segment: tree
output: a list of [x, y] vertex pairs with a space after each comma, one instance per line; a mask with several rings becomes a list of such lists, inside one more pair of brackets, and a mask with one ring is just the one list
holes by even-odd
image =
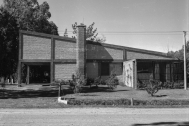
[[[181, 46], [183, 47], [179, 50], [174, 52], [175, 51], [168, 51], [167, 54], [169, 56], [176, 59], [180, 60], [184, 60], [184, 46]], [[189, 61], [188, 63], [189, 59], [189, 41], [187, 41], [186, 46], [186, 54], [187, 68], [187, 72], [189, 75]]]
[[0, 9], [0, 76], [7, 77], [16, 72], [17, 67], [18, 55], [18, 38], [19, 30], [18, 26], [16, 22], [16, 19], [10, 15], [7, 11], [1, 8]]
[[10, 15], [14, 17], [17, 21], [18, 27], [22, 30], [33, 31], [45, 33], [50, 34], [58, 35], [58, 30], [57, 26], [51, 21], [47, 21], [50, 19], [51, 15], [51, 14], [49, 11], [49, 6], [47, 2], [43, 2], [40, 6], [37, 1], [38, 0], [4, 0], [4, 4], [3, 9], [4, 9], [9, 12]]
[[7, 77], [12, 75], [16, 72], [18, 60], [18, 50], [19, 34], [19, 30], [33, 31], [45, 33], [50, 34], [58, 35], [58, 29], [56, 25], [51, 21], [49, 21], [51, 14], [49, 11], [49, 6], [47, 2], [43, 2], [40, 6], [37, 1], [38, 0], [4, 0], [4, 4], [0, 8], [0, 77]]
[[[103, 36], [104, 37], [96, 37], [98, 36], [97, 29], [98, 28], [94, 29], [94, 25], [95, 23], [94, 22], [86, 28], [86, 40], [91, 40], [97, 42], [105, 42], [106, 40], [107, 39]], [[77, 35], [77, 22], [74, 23], [76, 24], [72, 24], [73, 32], [73, 34]]]

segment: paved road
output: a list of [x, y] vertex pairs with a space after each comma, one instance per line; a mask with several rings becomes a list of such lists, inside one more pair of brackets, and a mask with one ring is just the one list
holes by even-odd
[[147, 125], [162, 126], [175, 126], [180, 125], [189, 126], [189, 108], [173, 108], [149, 109], [129, 108], [64, 108], [60, 109], [0, 109], [0, 126], [42, 126], [40, 125], [45, 126], [143, 126]]

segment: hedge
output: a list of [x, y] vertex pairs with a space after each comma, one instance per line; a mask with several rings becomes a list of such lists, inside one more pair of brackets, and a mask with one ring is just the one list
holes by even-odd
[[[129, 99], [118, 99], [112, 100], [114, 99], [107, 100], [103, 100], [99, 99], [101, 100], [87, 99], [72, 99], [68, 100], [68, 105], [74, 105], [78, 106], [83, 105], [90, 106], [95, 105], [99, 106], [97, 105], [110, 106], [131, 106], [131, 100]], [[185, 105], [189, 105], [189, 100], [175, 100], [169, 99], [167, 100], [133, 100], [133, 105], [136, 106], [165, 106], [180, 105], [178, 106]]]

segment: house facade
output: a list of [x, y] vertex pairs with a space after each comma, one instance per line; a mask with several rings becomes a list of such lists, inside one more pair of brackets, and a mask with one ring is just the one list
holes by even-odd
[[52, 83], [55, 79], [59, 79], [70, 80], [73, 74], [75, 74], [76, 70], [86, 77], [91, 78], [95, 78], [99, 76], [103, 79], [105, 79], [112, 74], [116, 74], [120, 81], [121, 82], [128, 86], [136, 88], [138, 80], [148, 80], [150, 75], [153, 75], [153, 79], [158, 79], [162, 81], [171, 81], [173, 78], [175, 63], [176, 61], [167, 56], [164, 53], [146, 50], [115, 45], [90, 41], [86, 41], [86, 29], [85, 25], [78, 25], [77, 28], [77, 38], [70, 38], [52, 35], [40, 33], [24, 31], [20, 31], [19, 42], [18, 83], [25, 83], [29, 84], [34, 83]]

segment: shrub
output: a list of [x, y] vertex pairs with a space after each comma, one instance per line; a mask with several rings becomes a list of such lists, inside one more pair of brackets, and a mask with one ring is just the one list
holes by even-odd
[[92, 99], [76, 99], [78, 100], [74, 99], [70, 99], [68, 102], [69, 105], [101, 105], [105, 106], [103, 105], [108, 106], [117, 106], [128, 105], [132, 104], [130, 102], [130, 100], [126, 99], [120, 99], [112, 100], [114, 99], [110, 100], [106, 100], [100, 99], [96, 100]]
[[116, 88], [119, 83], [119, 81], [116, 76], [116, 74], [111, 74], [113, 75], [109, 76], [109, 78], [105, 81], [107, 86], [111, 89], [112, 89], [112, 90]]
[[80, 93], [81, 91], [81, 86], [86, 85], [87, 81], [87, 79], [86, 79], [83, 77], [82, 77], [81, 73], [76, 72], [76, 75], [73, 74], [72, 77], [72, 79], [73, 80], [69, 81], [71, 89], [72, 89], [74, 93]]
[[150, 79], [149, 82], [150, 83], [146, 85], [146, 89], [147, 93], [151, 95], [151, 96], [155, 96], [153, 95], [158, 92], [160, 88], [161, 82], [155, 81], [157, 80]]
[[92, 78], [87, 78], [86, 81], [86, 85], [90, 85], [90, 88], [91, 86], [94, 82], [94, 79]]

